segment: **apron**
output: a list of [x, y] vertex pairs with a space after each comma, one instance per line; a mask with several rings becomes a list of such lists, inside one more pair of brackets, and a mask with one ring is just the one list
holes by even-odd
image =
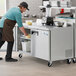
[[7, 19], [5, 19], [3, 28], [2, 37], [2, 41], [14, 41], [13, 33], [13, 29], [16, 23], [16, 21]]
[[3, 28], [0, 28], [0, 41], [2, 41], [2, 36]]

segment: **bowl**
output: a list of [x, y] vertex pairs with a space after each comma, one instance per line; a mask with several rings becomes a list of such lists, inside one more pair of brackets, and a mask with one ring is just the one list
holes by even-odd
[[55, 26], [59, 27], [63, 27], [64, 23], [65, 22], [55, 22], [57, 21], [54, 22]]
[[32, 25], [32, 20], [27, 20], [25, 21], [27, 25]]

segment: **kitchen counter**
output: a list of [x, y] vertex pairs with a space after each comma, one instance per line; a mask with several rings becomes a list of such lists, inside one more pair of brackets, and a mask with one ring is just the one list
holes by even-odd
[[[24, 28], [32, 29], [36, 29], [45, 30], [49, 30], [49, 26], [44, 26], [42, 25], [40, 26], [35, 23], [31, 24], [33, 25], [28, 25], [24, 23], [23, 24]], [[51, 28], [53, 28], [52, 26]]]
[[28, 25], [25, 23], [23, 23], [24, 28], [32, 29], [43, 30], [47, 30], [45, 31], [49, 30], [58, 29], [67, 28], [65, 27], [61, 27], [51, 26], [41, 25], [43, 24], [39, 25], [38, 25], [35, 23], [31, 24], [33, 25]]

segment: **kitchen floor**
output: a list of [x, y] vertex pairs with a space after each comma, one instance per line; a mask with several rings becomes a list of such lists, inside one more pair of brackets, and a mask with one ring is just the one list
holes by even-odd
[[[49, 62], [39, 59], [28, 56], [23, 55], [23, 58], [21, 59], [18, 58], [18, 54], [20, 53], [16, 52], [13, 52], [13, 57], [18, 59], [20, 61], [16, 62], [5, 62], [5, 60], [3, 59], [4, 60], [0, 61], [0, 76], [75, 76], [76, 74], [76, 64], [72, 63], [71, 64], [67, 64], [66, 61], [62, 61], [54, 62], [53, 63], [52, 67], [48, 67], [47, 64]], [[0, 56], [2, 56], [4, 58], [5, 54], [5, 52], [0, 52]]]

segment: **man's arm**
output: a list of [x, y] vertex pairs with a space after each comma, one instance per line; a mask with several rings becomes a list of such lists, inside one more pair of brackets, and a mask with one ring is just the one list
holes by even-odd
[[19, 27], [19, 28], [24, 35], [27, 36], [29, 34], [27, 34], [25, 29], [23, 28], [25, 27]]

